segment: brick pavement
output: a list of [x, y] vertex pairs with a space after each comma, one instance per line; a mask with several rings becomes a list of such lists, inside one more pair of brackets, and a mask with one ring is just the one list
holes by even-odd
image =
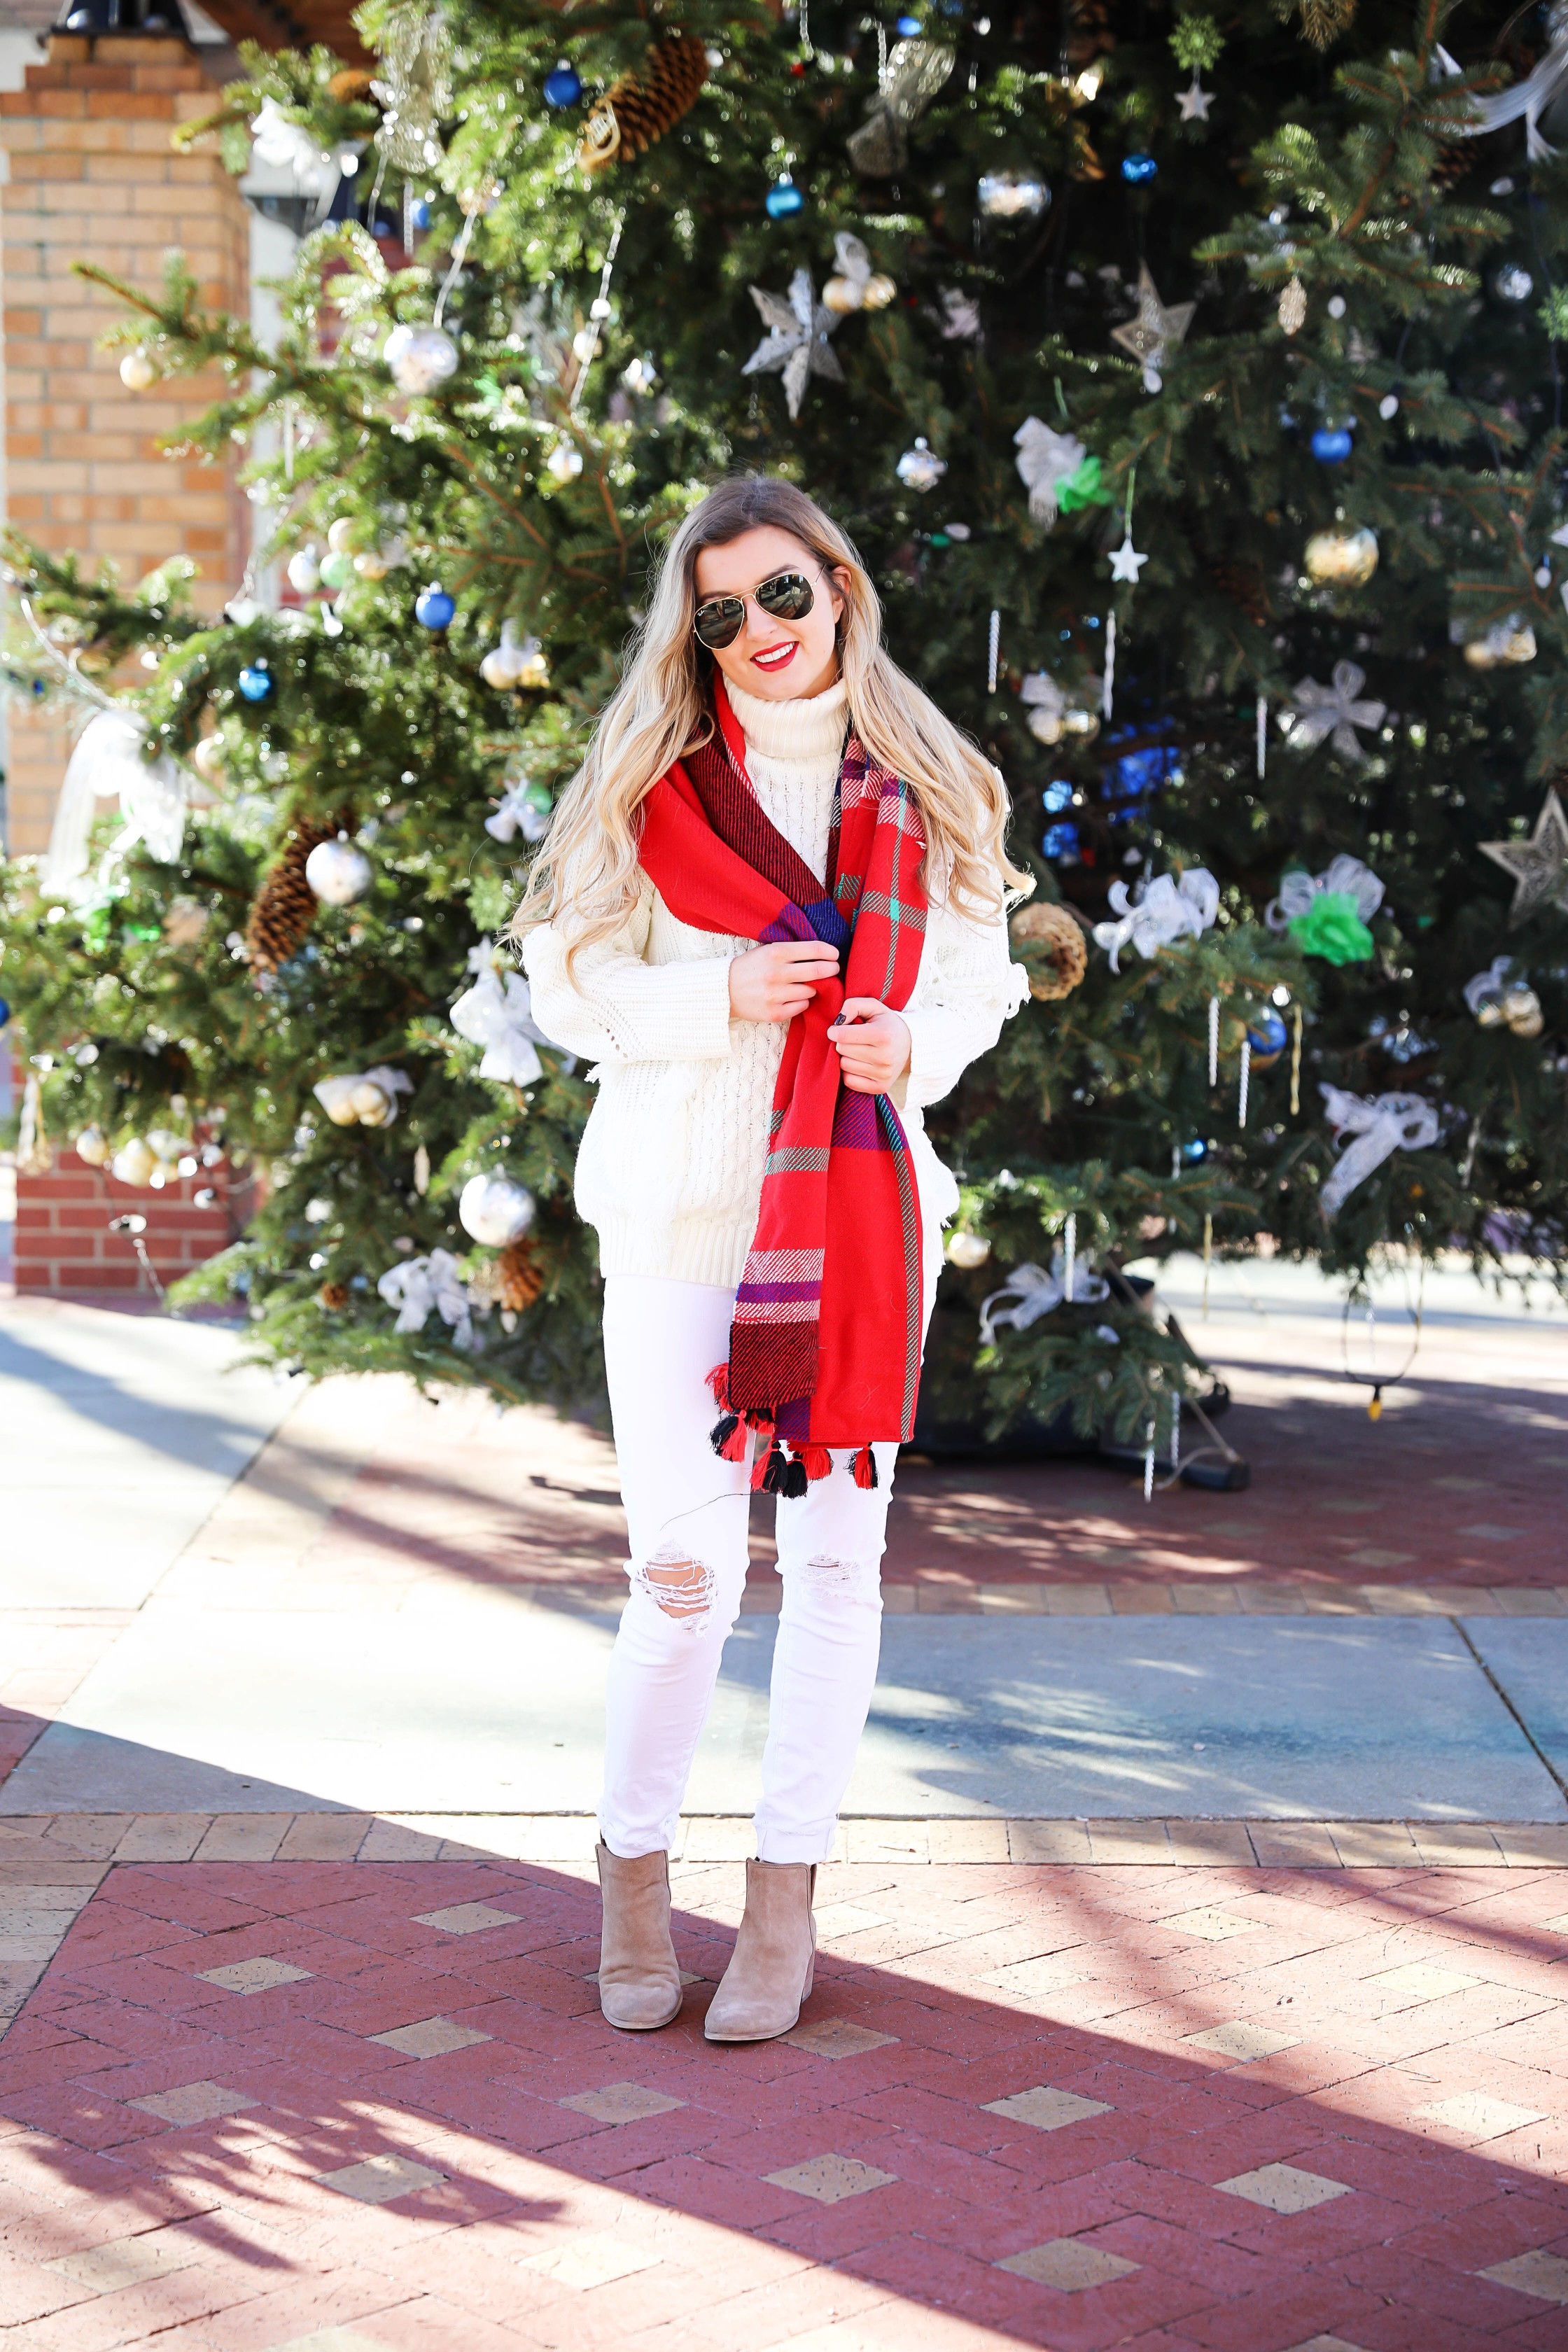
[[[826, 1948], [802, 2030], [784, 2044], [713, 2051], [700, 2040], [700, 2009], [725, 1958], [742, 1890], [733, 1862], [677, 1864], [678, 1948], [695, 1979], [679, 2025], [653, 2037], [613, 2036], [593, 2003], [595, 1897], [586, 1866], [451, 1853], [450, 1859], [118, 1861], [100, 1879], [0, 2051], [0, 2335], [38, 2352], [150, 2343], [179, 2352], [487, 2352], [623, 2344], [658, 2352], [973, 2352], [1010, 2344], [1152, 2352], [1442, 2351], [1568, 2344], [1567, 1868], [1402, 1864], [1384, 1868], [849, 1861], [825, 1868], [817, 1897]], [[24, 1848], [62, 1850], [52, 1831], [13, 1824], [0, 1859], [16, 1905]]]

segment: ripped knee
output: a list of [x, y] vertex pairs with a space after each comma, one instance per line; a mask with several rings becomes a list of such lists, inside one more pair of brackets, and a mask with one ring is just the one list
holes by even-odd
[[677, 1622], [694, 1622], [707, 1616], [713, 1603], [715, 1573], [706, 1563], [668, 1547], [633, 1568], [633, 1584], [653, 1601], [662, 1614]]
[[880, 1602], [880, 1558], [844, 1559], [832, 1555], [815, 1555], [794, 1566], [792, 1572], [802, 1580], [815, 1594], [858, 1603]]

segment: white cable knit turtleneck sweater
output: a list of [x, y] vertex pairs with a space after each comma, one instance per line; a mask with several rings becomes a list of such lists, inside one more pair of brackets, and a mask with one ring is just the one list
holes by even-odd
[[[578, 1155], [575, 1192], [579, 1213], [598, 1231], [603, 1273], [659, 1276], [730, 1286], [739, 1284], [758, 1213], [773, 1094], [787, 1026], [731, 1017], [728, 963], [754, 942], [693, 929], [677, 920], [646, 878], [637, 905], [615, 935], [584, 952], [568, 976], [565, 938], [554, 924], [532, 931], [523, 950], [535, 1019], [553, 1041], [596, 1062], [600, 1092]], [[991, 1047], [1027, 992], [1024, 972], [1010, 963], [1005, 920], [977, 924], [942, 906], [931, 907], [917, 985], [902, 1014], [912, 1036], [910, 1072], [894, 1092], [911, 1147], [930, 1255], [940, 1251], [941, 1226], [957, 1205], [957, 1187], [925, 1139], [920, 1108], [948, 1092], [968, 1063]], [[769, 702], [731, 688], [729, 698], [746, 737], [749, 776], [764, 812], [816, 875], [825, 875], [835, 791], [848, 715], [843, 685], [814, 698]]]

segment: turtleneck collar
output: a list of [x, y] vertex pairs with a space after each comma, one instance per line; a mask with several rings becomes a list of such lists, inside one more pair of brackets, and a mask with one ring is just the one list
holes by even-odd
[[749, 748], [763, 758], [785, 761], [804, 761], [839, 756], [848, 723], [847, 690], [842, 680], [817, 696], [777, 701], [753, 697], [726, 681], [726, 691]]

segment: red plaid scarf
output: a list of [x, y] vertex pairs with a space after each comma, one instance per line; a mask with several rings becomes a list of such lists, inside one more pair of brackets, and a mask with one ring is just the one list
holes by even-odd
[[890, 1098], [846, 1090], [828, 1031], [846, 996], [871, 996], [895, 1011], [907, 1003], [919, 971], [928, 908], [917, 875], [925, 843], [918, 809], [904, 782], [872, 762], [853, 733], [843, 751], [825, 882], [815, 876], [763, 813], [746, 773], [744, 735], [717, 679], [715, 735], [657, 782], [643, 806], [639, 861], [673, 913], [689, 926], [766, 942], [820, 939], [840, 949], [840, 977], [817, 983], [812, 1005], [790, 1023], [774, 1095], [759, 1219], [736, 1300], [729, 1362], [710, 1377], [722, 1413], [713, 1441], [725, 1458], [743, 1461], [752, 1429], [773, 1442], [760, 1449], [753, 1484], [792, 1495], [831, 1469], [828, 1447], [854, 1448], [857, 1482], [876, 1485], [870, 1442], [911, 1435], [923, 1334], [920, 1205], [908, 1141]]

